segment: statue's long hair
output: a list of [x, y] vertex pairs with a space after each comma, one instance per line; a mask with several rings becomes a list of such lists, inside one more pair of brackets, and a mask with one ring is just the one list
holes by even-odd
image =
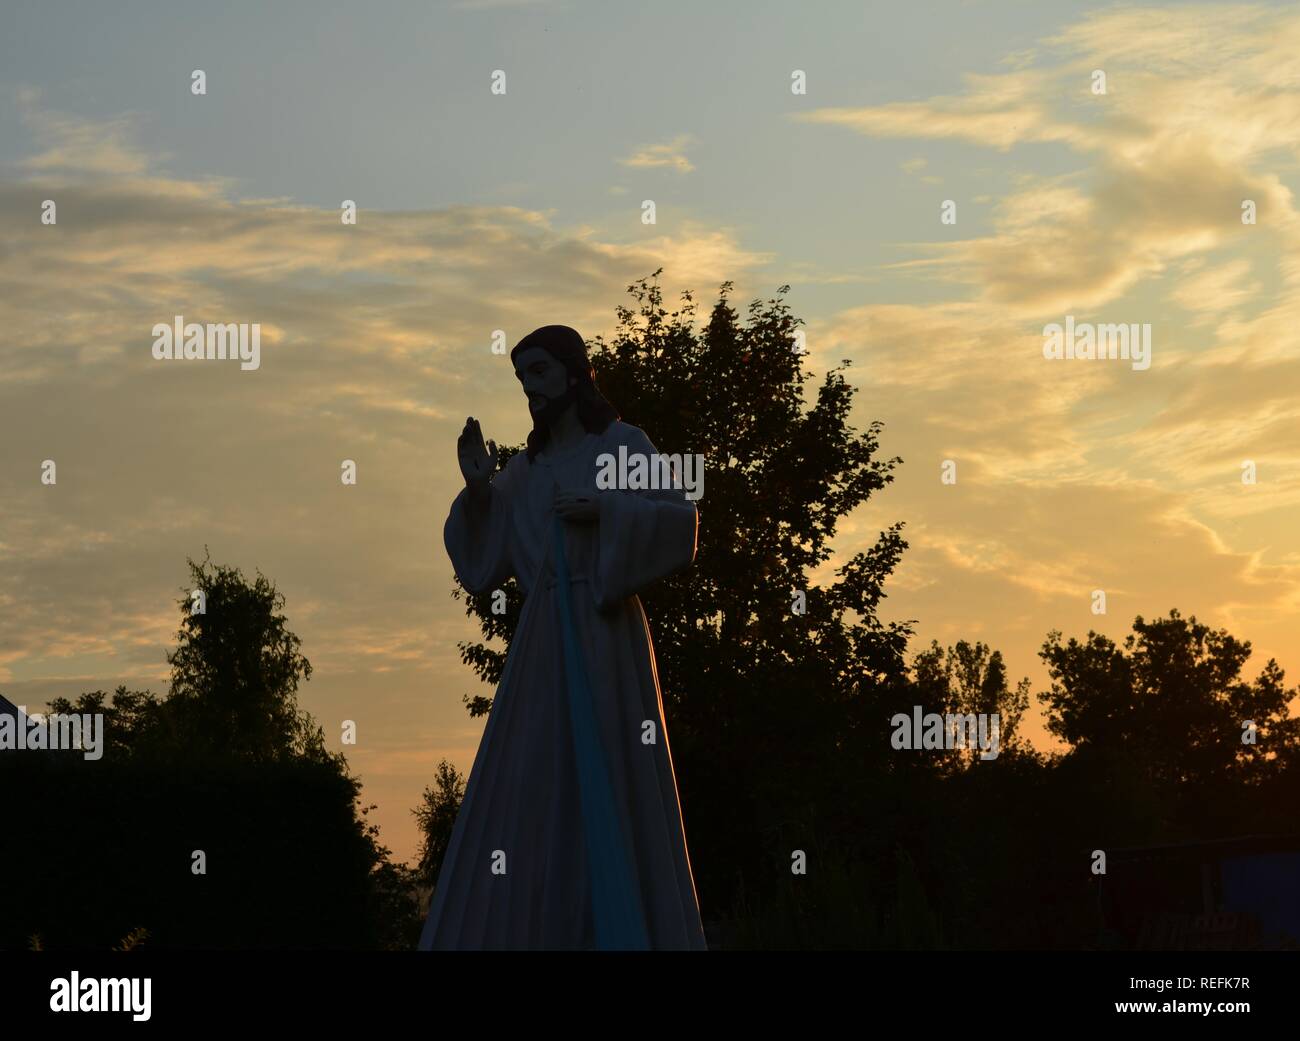
[[[594, 370], [589, 361], [585, 343], [580, 334], [570, 327], [561, 325], [542, 326], [521, 339], [511, 352], [512, 362], [518, 352], [532, 348], [543, 349], [562, 364], [567, 374], [577, 380], [574, 390], [579, 421], [588, 432], [599, 434], [604, 432], [611, 423], [621, 418], [619, 412], [603, 395], [596, 384]], [[526, 453], [530, 464], [549, 439], [549, 427], [535, 419], [533, 429], [528, 436]]]

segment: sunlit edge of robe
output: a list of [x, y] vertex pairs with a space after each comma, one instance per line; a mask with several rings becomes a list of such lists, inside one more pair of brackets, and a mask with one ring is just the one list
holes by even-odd
[[[494, 477], [487, 515], [471, 522], [463, 489], [451, 506], [443, 538], [458, 577], [471, 593], [487, 593], [516, 576], [526, 598], [443, 863], [420, 941], [420, 949], [595, 949], [594, 927], [554, 572], [551, 499], [555, 488], [584, 487], [595, 493], [596, 458], [603, 453], [656, 454], [656, 449], [640, 429], [616, 420], [600, 435], [588, 434], [574, 450], [552, 458], [543, 452], [531, 464], [521, 451]], [[574, 622], [591, 690], [614, 798], [631, 845], [632, 867], [652, 949], [706, 949], [685, 837], [650, 632], [637, 592], [694, 561], [698, 520], [696, 508], [680, 488], [602, 491], [598, 524], [565, 524]], [[654, 744], [642, 743], [645, 721], [653, 722]]]

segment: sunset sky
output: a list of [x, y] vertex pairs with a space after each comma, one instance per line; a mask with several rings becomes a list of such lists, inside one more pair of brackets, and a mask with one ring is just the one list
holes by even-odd
[[[489, 351], [493, 329], [517, 339], [550, 322], [609, 337], [629, 283], [662, 267], [666, 300], [689, 287], [706, 310], [726, 279], [740, 307], [788, 282], [816, 374], [852, 358], [856, 427], [883, 420], [882, 453], [903, 457], [896, 481], [840, 526], [836, 559], [850, 556], [899, 519], [911, 545], [888, 589], [885, 617], [917, 619], [917, 644], [980, 639], [1003, 651], [1012, 677], [1047, 683], [1036, 653], [1049, 629], [1124, 637], [1134, 618], [1179, 610], [1252, 641], [1251, 678], [1269, 656], [1300, 680], [1300, 8], [1287, 4], [1134, 7], [1022, 2], [887, 4], [471, 2], [459, 3], [5, 3], [0, 29], [0, 693], [36, 711], [50, 698], [123, 685], [165, 692], [188, 555], [267, 574], [315, 671], [299, 696], [337, 749], [341, 720], [358, 721], [359, 745], [343, 749], [396, 856], [415, 856], [414, 808], [441, 757], [468, 773], [483, 727], [461, 704], [464, 693], [488, 693], [459, 661], [455, 642], [478, 633], [455, 602], [441, 525], [460, 485], [454, 440], [469, 413], [501, 444], [521, 442], [531, 423], [507, 359]], [[154, 360], [151, 327], [174, 319], [262, 324], [261, 367]], [[1043, 359], [1043, 327], [1070, 315], [1078, 322], [1151, 324], [1153, 363]], [[356, 487], [339, 482], [342, 459], [358, 462]], [[340, 223], [342, 201], [356, 200], [357, 225]], [[942, 461], [957, 462], [957, 484], [940, 483]], [[57, 462], [57, 485], [40, 483], [45, 459]], [[194, 69], [206, 72], [206, 96], [190, 92]], [[1036, 709], [1028, 733], [1050, 748]], [[40, 221], [45, 199], [57, 203], [57, 224]], [[940, 223], [943, 201], [956, 202], [956, 224]], [[1107, 615], [1090, 610], [1096, 589], [1107, 592]], [[791, 93], [793, 71], [806, 72], [807, 94]], [[645, 199], [656, 201], [657, 224], [641, 223]], [[1255, 202], [1258, 223], [1242, 224], [1242, 201]], [[493, 70], [506, 72], [506, 94], [491, 93]]]

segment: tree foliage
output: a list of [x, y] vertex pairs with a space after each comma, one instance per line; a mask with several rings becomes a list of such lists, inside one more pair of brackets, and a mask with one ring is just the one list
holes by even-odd
[[436, 885], [438, 872], [447, 849], [455, 822], [465, 791], [464, 779], [451, 763], [445, 759], [440, 761], [433, 785], [425, 787], [419, 806], [412, 810], [421, 833], [420, 857], [416, 872], [422, 882], [430, 886]]
[[[1182, 784], [1217, 783], [1237, 779], [1258, 781], [1281, 768], [1286, 758], [1300, 749], [1300, 720], [1288, 716], [1288, 705], [1298, 692], [1285, 686], [1285, 674], [1271, 658], [1252, 682], [1240, 675], [1252, 652], [1251, 643], [1183, 616], [1174, 608], [1167, 617], [1146, 621], [1139, 615], [1121, 647], [1097, 632], [1063, 643], [1059, 631], [1050, 633], [1040, 653], [1052, 679], [1051, 689], [1039, 695], [1047, 710], [1049, 731], [1081, 753], [1141, 762], [1148, 783]], [[1242, 741], [1249, 722], [1254, 727], [1254, 741]]]
[[[173, 669], [168, 697], [119, 687], [111, 698], [101, 690], [50, 702], [51, 713], [103, 713], [105, 746], [100, 760], [86, 760], [77, 750], [2, 759], [10, 790], [37, 790], [54, 805], [77, 808], [70, 828], [65, 814], [33, 815], [19, 855], [0, 859], [0, 888], [15, 891], [20, 879], [41, 877], [50, 888], [78, 894], [81, 899], [36, 903], [0, 932], [0, 948], [35, 932], [50, 946], [104, 947], [132, 929], [147, 929], [150, 947], [412, 947], [418, 934], [413, 872], [392, 860], [361, 798], [361, 786], [342, 754], [327, 751], [322, 730], [297, 704], [297, 689], [312, 674], [298, 636], [288, 629], [283, 597], [260, 572], [254, 581], [206, 559], [188, 562], [192, 584], [179, 601], [182, 618], [175, 649], [166, 656]], [[192, 612], [192, 589], [205, 594], [206, 612]], [[196, 850], [208, 861], [207, 873], [191, 872]]]
[[[255, 761], [291, 757], [324, 758], [325, 752], [323, 733], [297, 705], [296, 693], [301, 682], [310, 678], [313, 669], [300, 650], [301, 640], [285, 626], [284, 597], [260, 571], [252, 582], [237, 569], [214, 564], [206, 556], [204, 562], [187, 561], [191, 574], [191, 589], [179, 600], [182, 617], [175, 650], [166, 657], [173, 670], [170, 690], [175, 710], [186, 720], [186, 744], [221, 749], [224, 755], [241, 755]], [[198, 590], [205, 596], [205, 611], [193, 610], [192, 592]]]

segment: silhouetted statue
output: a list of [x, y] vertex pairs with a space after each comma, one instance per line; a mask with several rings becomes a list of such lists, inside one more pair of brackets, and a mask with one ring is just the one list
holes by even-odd
[[454, 501], [443, 532], [446, 547], [462, 585], [474, 593], [490, 592], [514, 575], [526, 599], [443, 863], [420, 943], [420, 949], [706, 949], [684, 832], [648, 623], [636, 592], [694, 561], [698, 520], [696, 509], [681, 487], [599, 489], [596, 474], [612, 457], [657, 459], [656, 450], [642, 430], [623, 422], [597, 388], [582, 337], [570, 327], [552, 325], [525, 336], [510, 354], [535, 422], [527, 444], [496, 476], [497, 450], [470, 416], [458, 440], [459, 463], [467, 484]]

